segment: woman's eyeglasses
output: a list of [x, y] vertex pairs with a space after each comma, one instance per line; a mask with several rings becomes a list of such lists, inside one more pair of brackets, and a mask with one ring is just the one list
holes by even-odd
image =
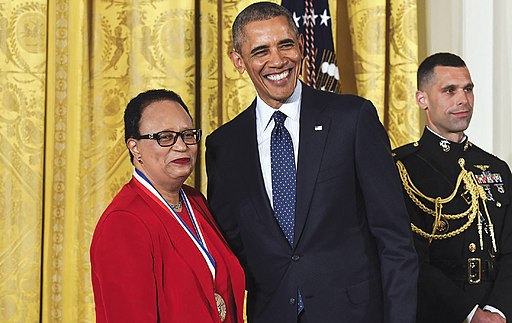
[[200, 140], [202, 134], [201, 129], [190, 129], [179, 132], [167, 130], [155, 133], [142, 135], [138, 137], [134, 137], [134, 139], [147, 139], [156, 140], [158, 144], [162, 147], [168, 147], [174, 145], [177, 141], [178, 137], [181, 137], [183, 141], [186, 145], [193, 145], [197, 144]]

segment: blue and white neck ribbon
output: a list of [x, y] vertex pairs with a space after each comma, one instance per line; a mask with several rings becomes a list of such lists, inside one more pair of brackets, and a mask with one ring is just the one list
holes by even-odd
[[206, 242], [188, 198], [182, 188], [180, 190], [180, 194], [187, 210], [197, 235], [194, 235], [192, 231], [177, 213], [156, 189], [146, 176], [139, 170], [135, 169], [133, 176], [139, 182], [163, 204], [161, 206], [168, 210], [191, 239], [204, 258], [212, 275], [213, 279], [215, 279], [216, 269], [215, 261], [207, 248]]

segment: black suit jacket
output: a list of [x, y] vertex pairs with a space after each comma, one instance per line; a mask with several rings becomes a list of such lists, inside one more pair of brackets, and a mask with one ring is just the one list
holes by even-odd
[[301, 291], [308, 319], [314, 322], [414, 322], [416, 303], [417, 258], [415, 253], [400, 184], [391, 155], [388, 138], [371, 102], [359, 97], [320, 92], [303, 85], [300, 119], [299, 154], [297, 168], [297, 199], [295, 225], [295, 245], [290, 247], [275, 218], [264, 185], [257, 146], [255, 102], [237, 117], [218, 129], [207, 138], [208, 195], [213, 214], [231, 246], [246, 270], [248, 295], [248, 322], [297, 322], [297, 289]]

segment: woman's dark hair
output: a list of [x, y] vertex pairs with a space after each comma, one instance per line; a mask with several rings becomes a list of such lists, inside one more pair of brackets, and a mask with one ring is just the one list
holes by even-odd
[[[136, 138], [140, 136], [139, 125], [142, 114], [145, 108], [154, 102], [165, 101], [170, 101], [177, 102], [186, 112], [192, 119], [188, 108], [179, 95], [173, 91], [162, 89], [153, 89], [140, 93], [129, 102], [124, 112], [125, 144], [129, 138]], [[133, 154], [129, 151], [130, 155], [130, 159], [133, 165]]]

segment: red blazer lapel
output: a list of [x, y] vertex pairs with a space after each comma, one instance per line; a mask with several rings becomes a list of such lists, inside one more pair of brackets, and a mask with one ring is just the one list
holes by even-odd
[[160, 221], [163, 225], [166, 231], [168, 241], [179, 256], [188, 266], [189, 270], [194, 273], [198, 282], [201, 286], [201, 292], [212, 308], [216, 308], [215, 302], [213, 296], [208, 291], [214, 291], [213, 279], [211, 273], [208, 268], [202, 255], [196, 246], [178, 222], [173, 218], [171, 214], [158, 203], [143, 189], [132, 179], [129, 183], [147, 204], [148, 208], [148, 212], [152, 212]]

